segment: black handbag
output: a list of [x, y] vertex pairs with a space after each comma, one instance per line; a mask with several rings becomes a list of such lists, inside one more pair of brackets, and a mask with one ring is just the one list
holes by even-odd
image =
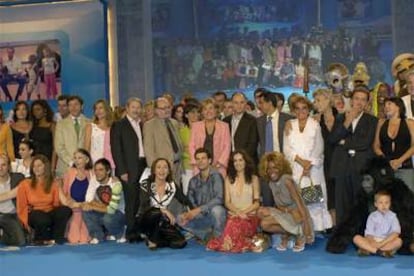
[[[310, 182], [310, 186], [302, 188], [301, 189], [301, 194], [304, 201], [306, 205], [309, 204], [318, 203], [322, 203], [324, 200], [322, 189], [321, 185], [314, 185], [314, 184], [311, 178], [309, 176]], [[304, 177], [302, 175], [299, 181], [299, 187]]]

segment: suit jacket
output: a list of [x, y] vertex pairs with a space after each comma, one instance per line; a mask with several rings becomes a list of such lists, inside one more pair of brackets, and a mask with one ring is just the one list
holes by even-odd
[[[242, 116], [238, 125], [233, 139], [234, 141], [234, 146], [235, 150], [243, 150], [257, 163], [257, 154], [258, 138], [256, 118], [253, 116], [245, 112]], [[230, 136], [232, 132], [232, 120], [233, 116], [228, 116], [223, 120], [229, 124], [230, 132]]]
[[[227, 123], [221, 121], [217, 119], [215, 124], [215, 128], [213, 140], [213, 156], [214, 158], [213, 163], [217, 163], [221, 165], [219, 171], [223, 176], [226, 176], [226, 171], [230, 155], [231, 147], [231, 140], [230, 131]], [[194, 167], [196, 164], [194, 156], [195, 151], [199, 148], [204, 147], [204, 143], [206, 138], [205, 122], [203, 121], [193, 123], [191, 130], [191, 135], [189, 145], [189, 150], [191, 159], [191, 163]], [[199, 170], [195, 170], [195, 174], [196, 172]]]
[[[160, 157], [165, 158], [173, 165], [175, 160], [174, 152], [167, 128], [163, 119], [155, 117], [144, 124], [144, 146], [147, 164], [150, 166], [152, 165], [153, 161]], [[177, 141], [179, 149], [180, 161], [181, 163], [181, 156], [183, 147], [178, 132], [179, 126], [177, 121], [173, 119], [170, 119], [172, 124], [174, 128], [174, 133], [175, 141]]]
[[120, 120], [112, 125], [110, 133], [110, 137], [111, 151], [115, 164], [115, 174], [119, 177], [124, 174], [128, 173], [128, 183], [137, 183], [142, 172], [145, 168], [145, 162], [143, 163], [139, 157], [139, 153], [138, 138], [135, 131], [132, 126], [127, 117], [125, 117]]
[[[9, 172], [10, 178], [10, 190], [12, 190], [17, 187], [22, 180], [25, 179], [24, 175], [20, 173], [15, 173], [11, 172], [10, 174]], [[16, 198], [15, 198], [12, 200], [15, 206], [16, 206]]]
[[[365, 167], [368, 161], [375, 156], [372, 146], [375, 135], [377, 123], [377, 118], [365, 112], [360, 119], [353, 133], [350, 129], [346, 129], [343, 124], [345, 118], [344, 114], [337, 115], [338, 124], [336, 125], [328, 139], [328, 142], [336, 145], [332, 154], [332, 160], [330, 168], [330, 173], [331, 177], [340, 177], [347, 173], [350, 174], [360, 174], [361, 170]], [[355, 155], [352, 158], [349, 153], [349, 149], [355, 151]], [[346, 142], [343, 145], [339, 144], [342, 139]]]
[[54, 143], [55, 145], [55, 150], [58, 157], [57, 166], [56, 171], [57, 175], [62, 176], [70, 166], [70, 165], [73, 160], [73, 155], [76, 150], [84, 147], [85, 131], [85, 126], [90, 120], [83, 115], [80, 115], [79, 120], [80, 129], [78, 138], [76, 133], [73, 120], [71, 116], [59, 121], [56, 126]]
[[406, 117], [409, 119], [413, 119], [414, 116], [411, 104], [411, 95], [407, 95], [401, 98], [403, 100], [406, 110]]
[[[257, 130], [259, 138], [259, 158], [261, 158], [265, 153], [265, 145], [266, 127], [267, 115], [262, 115], [261, 117], [257, 118]], [[283, 148], [283, 139], [285, 126], [286, 122], [294, 117], [286, 113], [281, 112], [279, 113], [278, 128], [278, 133], [279, 145], [280, 147], [279, 152], [282, 152]]]

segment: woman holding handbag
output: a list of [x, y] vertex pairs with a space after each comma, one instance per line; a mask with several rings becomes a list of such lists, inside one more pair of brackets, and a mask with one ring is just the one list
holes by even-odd
[[290, 236], [295, 236], [295, 244], [293, 248], [293, 252], [302, 252], [305, 248], [305, 244], [311, 244], [314, 240], [312, 224], [308, 210], [301, 197], [300, 191], [292, 178], [292, 172], [290, 164], [282, 154], [278, 152], [272, 152], [263, 156], [260, 162], [260, 174], [266, 181], [271, 189], [273, 198], [275, 202], [275, 207], [261, 207], [258, 212], [258, 215], [261, 220], [261, 227], [264, 231], [282, 235], [280, 244], [275, 248], [279, 251], [286, 251]]
[[[306, 201], [312, 219], [314, 231], [323, 231], [332, 227], [332, 219], [327, 209], [327, 199], [326, 186], [323, 167], [324, 155], [323, 156], [324, 144], [319, 123], [311, 117], [309, 115], [312, 105], [308, 99], [302, 96], [298, 96], [292, 103], [292, 107], [297, 119], [290, 120], [286, 123], [284, 137], [284, 145], [283, 152], [290, 163], [292, 168], [292, 175], [294, 180], [304, 192], [318, 188], [322, 191], [323, 197], [317, 202]], [[308, 188], [313, 185], [315, 186], [320, 185], [320, 187]]]

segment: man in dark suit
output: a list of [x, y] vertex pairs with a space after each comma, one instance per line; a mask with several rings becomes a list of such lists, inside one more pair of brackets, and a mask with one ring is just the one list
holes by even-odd
[[[257, 118], [257, 127], [259, 139], [259, 159], [266, 153], [275, 151], [282, 152], [283, 146], [283, 136], [285, 125], [288, 120], [293, 118], [291, 115], [281, 112], [277, 109], [278, 103], [278, 99], [274, 93], [267, 91], [262, 94], [262, 102], [261, 107], [264, 114], [261, 117]], [[263, 203], [264, 206], [274, 206], [273, 196], [268, 185], [261, 183], [261, 191]]]
[[257, 154], [258, 138], [257, 129], [256, 118], [245, 111], [247, 102], [246, 96], [241, 92], [237, 92], [232, 95], [231, 99], [233, 104], [233, 115], [228, 116], [223, 120], [228, 123], [231, 131], [232, 145], [232, 151], [239, 150], [244, 150], [257, 164], [258, 160]]
[[111, 150], [116, 167], [115, 172], [116, 176], [120, 178], [123, 186], [125, 205], [125, 213], [127, 225], [126, 234], [126, 239], [134, 243], [138, 238], [134, 229], [135, 217], [139, 204], [139, 190], [137, 184], [146, 166], [142, 135], [142, 130], [140, 117], [142, 108], [142, 104], [140, 98], [130, 98], [127, 103], [126, 108], [127, 115], [112, 126], [110, 136]]
[[370, 91], [366, 86], [357, 86], [354, 90], [351, 99], [351, 109], [344, 114], [338, 115], [338, 123], [329, 138], [329, 142], [336, 145], [333, 152], [332, 157], [333, 162], [331, 163], [330, 174], [335, 180], [335, 204], [337, 224], [344, 220], [350, 209], [356, 202], [358, 193], [360, 192], [362, 180], [361, 171], [365, 168], [368, 161], [375, 156], [372, 148], [377, 124], [377, 119], [364, 111], [368, 103]]

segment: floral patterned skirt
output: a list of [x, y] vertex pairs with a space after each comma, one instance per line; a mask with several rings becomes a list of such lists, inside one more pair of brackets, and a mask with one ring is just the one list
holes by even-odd
[[243, 252], [250, 251], [255, 247], [252, 241], [253, 236], [257, 233], [257, 229], [259, 222], [258, 217], [254, 216], [250, 216], [246, 218], [242, 218], [235, 216], [229, 216], [222, 234], [220, 237], [211, 239], [207, 244], [207, 249], [217, 251], [237, 253]]

